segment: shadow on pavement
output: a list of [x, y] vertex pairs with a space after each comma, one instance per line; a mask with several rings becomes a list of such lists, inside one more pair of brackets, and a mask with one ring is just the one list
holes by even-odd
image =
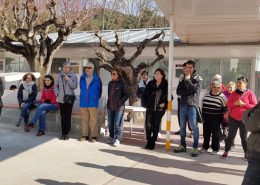
[[[170, 174], [168, 174], [151, 170], [137, 168], [133, 168], [118, 166], [111, 165], [107, 166], [103, 166], [89, 163], [78, 162], [77, 165], [90, 168], [101, 169], [115, 177], [123, 178], [124, 179], [137, 182], [146, 184], [161, 185], [183, 185], [181, 184], [190, 185], [198, 184], [201, 185], [222, 185], [218, 183], [216, 183], [206, 182], [194, 180], [189, 178], [178, 175]], [[115, 179], [114, 177], [111, 181], [106, 183], [107, 184], [112, 184]]]
[[[182, 160], [182, 161], [174, 159], [160, 158], [153, 155], [142, 154], [140, 153], [128, 152], [116, 150], [105, 149], [101, 149], [99, 150], [106, 153], [110, 153], [117, 156], [122, 156], [126, 157], [126, 158], [134, 161], [159, 167], [170, 168], [176, 168], [185, 170], [192, 171], [196, 170], [196, 172], [205, 173], [211, 173], [228, 174], [238, 176], [244, 176], [245, 171], [241, 170], [234, 169], [219, 167], [217, 167], [209, 166], [202, 163], [206, 163], [207, 164], [211, 162], [207, 160], [202, 161], [204, 162], [198, 161], [186, 161]], [[221, 162], [223, 161], [219, 161], [219, 163]]]
[[42, 179], [38, 179], [35, 181], [41, 183], [39, 184], [52, 185], [86, 185], [88, 184], [78, 183], [64, 182], [54, 181], [56, 180]]
[[23, 152], [43, 144], [53, 139], [56, 139], [52, 136], [46, 136], [36, 137], [36, 131], [26, 133], [23, 131], [23, 127], [18, 128], [14, 126], [14, 127], [7, 125], [0, 124], [0, 145], [2, 149], [0, 152], [0, 161], [2, 161], [15, 156]]

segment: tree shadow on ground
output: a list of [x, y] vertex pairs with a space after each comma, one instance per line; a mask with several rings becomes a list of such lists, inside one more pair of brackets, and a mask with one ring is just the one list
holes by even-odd
[[65, 182], [61, 182], [53, 180], [45, 179], [38, 179], [35, 181], [41, 183], [39, 184], [52, 185], [86, 185], [88, 184], [79, 183], [75, 182], [77, 183]]
[[35, 137], [37, 132], [35, 128], [34, 131], [28, 133], [24, 132], [23, 128], [22, 126], [18, 128], [14, 126], [0, 124], [0, 144], [2, 148], [0, 157], [0, 161], [2, 161], [15, 156], [28, 150], [41, 145], [54, 139], [55, 139], [53, 133], [52, 135], [48, 133], [49, 136]]
[[[152, 170], [143, 169], [137, 168], [131, 167], [133, 168], [118, 166], [111, 165], [107, 166], [103, 166], [89, 163], [79, 162], [78, 161], [77, 165], [90, 168], [99, 169], [103, 170], [108, 173], [115, 177], [117, 177], [128, 180], [146, 184], [161, 185], [214, 185], [221, 185], [223, 184], [209, 182], [194, 180], [180, 175], [168, 174]], [[108, 184], [111, 184], [117, 179], [113, 178], [112, 181], [108, 182]]]
[[207, 165], [210, 162], [205, 160], [202, 162], [197, 161], [191, 160], [187, 161], [174, 159], [160, 158], [153, 155], [144, 154], [132, 152], [128, 152], [116, 150], [104, 149], [100, 149], [100, 151], [113, 154], [113, 155], [126, 157], [126, 158], [134, 161], [159, 167], [170, 168], [176, 168], [185, 170], [192, 171], [196, 170], [196, 172], [205, 173], [205, 174], [209, 173], [228, 174], [238, 176], [244, 176], [245, 171], [241, 170], [219, 167], [215, 167]]

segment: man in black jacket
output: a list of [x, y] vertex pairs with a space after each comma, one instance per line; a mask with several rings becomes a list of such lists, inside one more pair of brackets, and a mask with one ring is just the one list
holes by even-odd
[[180, 111], [179, 109], [180, 115], [180, 128], [181, 142], [180, 146], [173, 151], [177, 153], [182, 152], [186, 152], [186, 140], [185, 142], [186, 134], [186, 120], [188, 119], [194, 133], [194, 137], [193, 150], [191, 154], [194, 158], [198, 156], [198, 142], [199, 136], [197, 112], [199, 104], [199, 97], [202, 83], [202, 79], [200, 76], [196, 75], [195, 68], [195, 62], [191, 60], [190, 60], [186, 62], [185, 72], [183, 78], [180, 78], [180, 80], [177, 89], [177, 95], [180, 96]]

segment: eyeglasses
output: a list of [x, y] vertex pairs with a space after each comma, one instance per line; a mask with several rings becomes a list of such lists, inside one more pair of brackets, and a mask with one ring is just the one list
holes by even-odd
[[117, 73], [111, 73], [111, 75], [117, 75]]
[[215, 88], [221, 89], [220, 88], [222, 87], [216, 86], [212, 87]]
[[85, 69], [92, 69], [92, 67], [85, 67]]

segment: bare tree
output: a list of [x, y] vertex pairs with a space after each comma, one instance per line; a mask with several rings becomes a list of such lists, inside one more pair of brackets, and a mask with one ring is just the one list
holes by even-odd
[[[94, 10], [92, 7], [94, 7], [91, 0], [49, 0], [45, 1], [33, 0], [0, 0], [0, 47], [1, 47], [8, 51], [21, 55], [26, 58], [30, 67], [31, 71], [39, 71], [42, 76], [49, 73], [53, 58], [56, 51], [61, 47], [73, 30], [80, 26], [80, 23], [90, 19], [91, 15]], [[54, 40], [48, 36], [51, 29], [57, 31], [57, 39]]]
[[[112, 69], [116, 67], [121, 69], [123, 77], [127, 84], [130, 96], [129, 100], [129, 104], [132, 105], [138, 100], [136, 94], [138, 79], [138, 74], [144, 69], [148, 70], [152, 67], [158, 62], [164, 58], [164, 54], [160, 54], [160, 48], [162, 48], [164, 53], [167, 53], [163, 45], [163, 40], [165, 35], [164, 31], [162, 31], [151, 38], [143, 40], [142, 42], [137, 45], [136, 51], [128, 60], [125, 56], [126, 52], [125, 50], [125, 46], [120, 42], [119, 37], [117, 32], [115, 32], [115, 36], [116, 40], [113, 47], [102, 37], [99, 31], [94, 34], [99, 38], [100, 42], [100, 47], [104, 49], [105, 51], [110, 53], [114, 56], [112, 59], [108, 59], [105, 54], [105, 53], [96, 48], [96, 55], [100, 58], [101, 63], [99, 67], [111, 72]], [[157, 45], [155, 49], [155, 54], [157, 57], [151, 64], [141, 63], [134, 67], [133, 64], [136, 58], [141, 55], [142, 51], [143, 51], [147, 44], [156, 39], [158, 39]]]

